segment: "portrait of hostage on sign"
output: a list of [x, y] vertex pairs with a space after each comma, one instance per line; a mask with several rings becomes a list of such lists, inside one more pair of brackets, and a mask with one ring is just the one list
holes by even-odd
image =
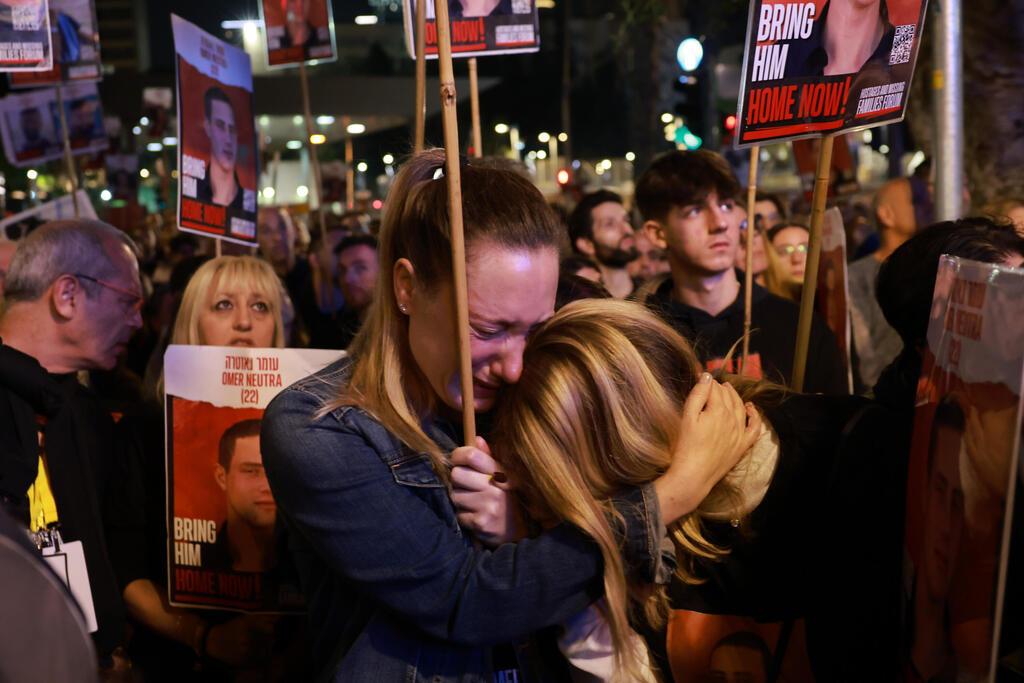
[[[276, 548], [276, 506], [264, 472], [259, 437], [263, 411], [255, 408], [233, 408], [168, 396], [172, 400], [168, 461], [170, 489], [171, 543], [170, 551], [172, 600], [182, 603], [259, 610], [276, 610], [283, 603], [278, 594], [282, 583]], [[204, 577], [203, 581], [177, 581], [178, 571]], [[246, 574], [229, 582], [220, 576]]]
[[251, 62], [245, 52], [210, 35], [172, 14], [177, 64], [179, 155], [179, 226], [184, 230], [218, 237], [247, 245], [256, 245], [256, 201], [257, 171], [255, 124], [253, 117]]
[[53, 154], [59, 153], [59, 147], [57, 135], [51, 117], [44, 115], [42, 109], [38, 106], [29, 106], [20, 110], [9, 110], [5, 113], [15, 147], [17, 160], [30, 160], [45, 157], [52, 158]]
[[[181, 125], [182, 135], [183, 173], [182, 196], [200, 203], [225, 208], [225, 212], [205, 211], [200, 223], [232, 232], [232, 217], [255, 222], [255, 182], [254, 127], [251, 115], [250, 93], [242, 89], [220, 84], [182, 61], [179, 67], [181, 76], [180, 106], [186, 121]], [[190, 214], [185, 210], [183, 220]]]
[[266, 32], [268, 65], [273, 66], [283, 66], [313, 59], [322, 60], [331, 60], [335, 58], [335, 54], [331, 32], [331, 14], [329, 4], [326, 0], [262, 0], [262, 11]]
[[[528, 13], [532, 10], [532, 0], [448, 0], [449, 18], [454, 19], [471, 18]], [[435, 12], [432, 0], [427, 0], [426, 11], [426, 17], [431, 20], [435, 19]], [[413, 0], [414, 7], [418, 0]]]
[[[105, 139], [100, 102], [97, 95], [87, 95], [64, 103], [70, 146], [74, 149], [88, 146], [99, 140]], [[56, 103], [52, 103], [54, 117], [58, 116], [56, 109]]]

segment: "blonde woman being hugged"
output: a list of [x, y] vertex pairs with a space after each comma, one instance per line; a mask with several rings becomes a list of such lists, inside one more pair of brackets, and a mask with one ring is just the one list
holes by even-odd
[[631, 572], [621, 561], [620, 543], [609, 521], [615, 513], [610, 501], [623, 490], [658, 479], [671, 467], [673, 447], [686, 427], [677, 420], [687, 394], [700, 383], [701, 368], [689, 343], [645, 308], [630, 302], [592, 300], [570, 303], [536, 331], [526, 349], [520, 381], [506, 392], [497, 410], [493, 448], [528, 513], [545, 526], [568, 522], [596, 539], [603, 555], [604, 609], [571, 619], [560, 645], [578, 667], [605, 680], [649, 680], [647, 649], [632, 629], [644, 622], [663, 633], [654, 649], [663, 649], [665, 624], [669, 608], [781, 621], [805, 618], [817, 680], [883, 680], [885, 671], [895, 671], [895, 602], [899, 586], [899, 535], [905, 455], [894, 455], [884, 442], [892, 427], [884, 411], [862, 398], [790, 395], [780, 386], [733, 379], [743, 399], [755, 403], [763, 417], [756, 442], [692, 512], [667, 525], [680, 564], [667, 590]]

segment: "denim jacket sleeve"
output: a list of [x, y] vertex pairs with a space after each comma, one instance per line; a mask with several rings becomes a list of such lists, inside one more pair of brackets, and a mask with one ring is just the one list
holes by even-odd
[[[264, 463], [279, 510], [292, 533], [299, 534], [331, 572], [344, 578], [359, 594], [400, 615], [431, 636], [470, 646], [503, 642], [559, 622], [580, 611], [600, 595], [602, 563], [598, 548], [583, 532], [564, 524], [535, 537], [489, 550], [475, 549], [460, 531], [445, 487], [433, 472], [426, 457], [407, 450], [378, 423], [357, 408], [341, 408], [317, 418], [324, 401], [313, 393], [292, 387], [278, 395], [265, 412], [262, 442]], [[661, 560], [660, 518], [652, 489], [631, 490], [618, 505], [622, 517], [627, 562], [653, 577]]]

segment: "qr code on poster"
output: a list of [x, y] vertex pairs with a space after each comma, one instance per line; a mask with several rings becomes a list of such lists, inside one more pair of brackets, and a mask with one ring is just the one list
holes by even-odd
[[532, 10], [532, 0], [511, 0], [512, 12], [515, 14], [529, 14]]
[[896, 26], [893, 41], [893, 47], [890, 54], [889, 63], [891, 65], [903, 64], [910, 61], [916, 27], [915, 24]]

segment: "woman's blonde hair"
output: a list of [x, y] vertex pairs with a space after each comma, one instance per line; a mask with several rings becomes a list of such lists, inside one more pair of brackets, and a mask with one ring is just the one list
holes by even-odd
[[[397, 259], [406, 258], [413, 264], [417, 284], [430, 292], [450, 281], [452, 271], [447, 178], [444, 149], [432, 149], [413, 157], [403, 164], [388, 195], [379, 235], [380, 278], [364, 323], [348, 350], [355, 362], [349, 382], [338, 386], [338, 397], [324, 412], [340, 405], [355, 405], [366, 411], [409, 448], [429, 455], [439, 478], [448, 483], [448, 472], [441, 449], [426, 435], [421, 426], [422, 418], [434, 409], [437, 399], [413, 358], [409, 347], [408, 318], [399, 311], [392, 284], [392, 273]], [[464, 233], [467, 253], [476, 242], [487, 241], [513, 249], [557, 249], [562, 235], [560, 222], [535, 186], [519, 173], [471, 163], [461, 165]], [[439, 329], [436, 334], [453, 336], [454, 330]]]
[[208, 261], [198, 268], [189, 281], [183, 295], [172, 333], [170, 344], [200, 345], [199, 317], [205, 305], [208, 294], [219, 275], [219, 286], [233, 287], [237, 285], [259, 293], [268, 303], [274, 319], [274, 332], [272, 346], [280, 348], [285, 344], [282, 316], [281, 283], [271, 266], [263, 260], [250, 256], [222, 256]]
[[[544, 522], [568, 521], [592, 536], [601, 548], [605, 566], [604, 581], [608, 620], [616, 650], [616, 661], [621, 678], [640, 678], [641, 660], [636, 639], [630, 637], [629, 615], [633, 607], [642, 607], [647, 620], [658, 625], [667, 617], [666, 591], [628, 582], [611, 520], [616, 514], [608, 498], [625, 487], [650, 483], [668, 469], [677, 438], [684, 400], [703, 370], [691, 346], [677, 333], [640, 304], [606, 299], [578, 301], [565, 306], [536, 332], [526, 348], [521, 378], [500, 400], [491, 447], [521, 494], [526, 510]], [[699, 558], [715, 559], [727, 552], [706, 538], [702, 522], [704, 509], [719, 510], [737, 497], [731, 486], [724, 481], [718, 483], [701, 507], [668, 527], [679, 561], [677, 573], [684, 582], [701, 583], [696, 564]], [[739, 382], [742, 395], [759, 394], [754, 384]]]

